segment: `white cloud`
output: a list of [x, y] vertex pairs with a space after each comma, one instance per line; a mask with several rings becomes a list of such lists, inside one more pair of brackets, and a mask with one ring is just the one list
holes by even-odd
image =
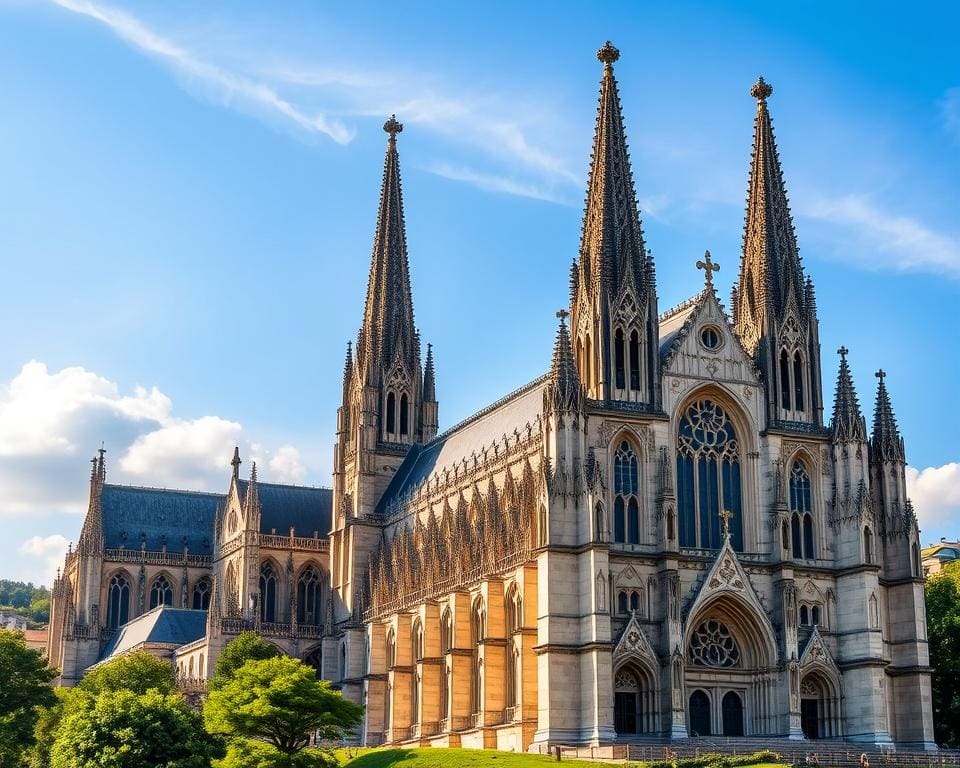
[[923, 537], [924, 542], [933, 542], [944, 536], [955, 541], [960, 535], [958, 524], [960, 517], [960, 462], [951, 462], [938, 467], [930, 467], [920, 470], [913, 467], [906, 467], [907, 495], [912, 499]]
[[953, 87], [946, 91], [940, 105], [944, 128], [947, 133], [955, 140], [960, 142], [960, 87]]
[[134, 16], [109, 6], [84, 0], [53, 0], [58, 6], [102, 23], [127, 43], [173, 67], [187, 88], [199, 88], [223, 106], [255, 111], [282, 118], [304, 132], [323, 134], [341, 144], [351, 142], [354, 133], [337, 120], [328, 118], [322, 113], [308, 114], [280, 95], [267, 84], [227, 70], [202, 59], [193, 53], [154, 32]]
[[841, 197], [822, 197], [814, 199], [798, 209], [802, 215], [844, 226], [851, 237], [844, 244], [843, 256], [857, 259], [860, 266], [874, 269], [889, 268], [906, 271], [923, 271], [960, 277], [960, 240], [951, 235], [935, 231], [916, 219], [881, 209], [872, 203], [867, 196], [849, 194]]
[[239, 422], [213, 415], [190, 419], [175, 415], [171, 400], [156, 388], [135, 387], [130, 394], [122, 392], [119, 384], [78, 366], [51, 372], [44, 363], [30, 360], [0, 393], [0, 517], [37, 517], [59, 513], [81, 513], [86, 509], [89, 468], [88, 459], [102, 443], [107, 449], [108, 482], [207, 490], [226, 491], [233, 447], [239, 445], [246, 461], [251, 454], [260, 456], [261, 476], [265, 480], [300, 481], [308, 472], [296, 448], [285, 444], [274, 453], [259, 444], [254, 448]]
[[34, 536], [23, 542], [17, 549], [17, 554], [22, 561], [20, 579], [38, 584], [52, 584], [58, 566], [62, 564], [68, 543], [64, 536], [55, 534], [44, 537]]
[[444, 178], [473, 184], [484, 190], [520, 196], [564, 205], [573, 206], [573, 202], [546, 188], [499, 175], [485, 173], [462, 166], [453, 166], [447, 163], [435, 163], [424, 167], [427, 171]]

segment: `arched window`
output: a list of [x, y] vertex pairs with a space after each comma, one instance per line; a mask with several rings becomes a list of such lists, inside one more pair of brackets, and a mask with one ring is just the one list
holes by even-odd
[[791, 514], [793, 557], [797, 558], [812, 559], [816, 557], [814, 545], [811, 490], [811, 481], [809, 473], [801, 461], [795, 460], [791, 467], [789, 485], [789, 499]]
[[920, 577], [920, 564], [921, 562], [920, 549], [917, 543], [914, 543], [911, 548], [912, 556], [912, 575], [916, 577]]
[[626, 385], [625, 370], [625, 354], [624, 335], [622, 329], [617, 328], [615, 336], [615, 385], [617, 389], [625, 389]]
[[407, 394], [403, 393], [400, 398], [400, 411], [399, 416], [400, 434], [406, 437], [409, 433], [409, 411]]
[[453, 649], [454, 637], [452, 615], [448, 607], [444, 612], [441, 621], [441, 650], [443, 654], [449, 653]]
[[629, 347], [630, 355], [630, 387], [632, 391], [640, 391], [640, 367], [639, 344], [639, 336], [635, 329], [631, 334]]
[[801, 605], [799, 609], [799, 622], [800, 626], [809, 626], [810, 623], [809, 618], [809, 613], [807, 605]]
[[509, 592], [506, 607], [506, 630], [508, 636], [520, 630], [523, 625], [522, 598], [520, 596], [518, 588], [514, 585]]
[[323, 613], [323, 595], [321, 575], [313, 565], [309, 565], [300, 574], [297, 586], [297, 620], [299, 624], [318, 626], [322, 623]]
[[730, 523], [731, 544], [736, 551], [743, 550], [741, 484], [739, 445], [734, 427], [723, 407], [711, 399], [703, 398], [688, 405], [679, 422], [677, 467], [680, 545], [686, 547], [717, 548], [721, 546], [720, 511], [726, 510], [733, 514]]
[[260, 617], [261, 621], [269, 623], [276, 622], [276, 607], [277, 577], [272, 564], [268, 562], [261, 567], [259, 583], [260, 591]]
[[482, 661], [480, 657], [480, 644], [485, 636], [486, 628], [485, 624], [486, 618], [482, 599], [477, 601], [474, 606], [471, 623], [472, 645], [472, 663], [471, 696], [471, 713], [476, 714], [481, 711], [482, 703]]
[[110, 629], [115, 629], [128, 621], [130, 588], [128, 579], [122, 574], [115, 574], [109, 582], [108, 595], [107, 625]]
[[641, 600], [640, 595], [638, 591], [632, 591], [630, 595], [630, 610], [633, 612], [641, 613]]
[[510, 709], [516, 705], [516, 681], [515, 652], [511, 643], [505, 648], [506, 658], [505, 663], [506, 667], [505, 698], [505, 706]]
[[604, 536], [605, 530], [603, 508], [602, 504], [598, 502], [595, 508], [595, 542], [604, 542]]
[[209, 608], [210, 598], [210, 583], [208, 579], [201, 579], [195, 586], [193, 591], [192, 606], [194, 610], [205, 610]]
[[385, 430], [388, 435], [395, 433], [396, 429], [396, 400], [394, 392], [388, 392], [386, 400], [386, 428]]
[[412, 658], [414, 662], [422, 662], [424, 657], [424, 641], [423, 626], [418, 618], [414, 624], [412, 634]]
[[395, 666], [396, 666], [396, 638], [394, 630], [391, 628], [388, 633], [386, 639], [386, 665], [389, 670]]
[[540, 546], [546, 546], [548, 541], [547, 518], [547, 513], [545, 505], [541, 505], [539, 511], [538, 534]]
[[165, 575], [160, 575], [155, 579], [151, 588], [150, 597], [150, 608], [152, 609], [162, 605], [173, 606], [173, 590], [168, 580]]
[[865, 526], [863, 532], [864, 562], [869, 564], [873, 562], [873, 548], [872, 533], [869, 526]]
[[791, 410], [791, 405], [790, 366], [789, 357], [786, 350], [781, 350], [779, 367], [780, 375], [780, 383], [782, 408], [786, 410]]
[[794, 398], [794, 410], [799, 411], [804, 411], [804, 386], [803, 363], [799, 350], [795, 353], [793, 362]]
[[615, 542], [639, 543], [638, 463], [637, 456], [628, 442], [624, 439], [617, 450], [614, 459], [614, 490]]
[[591, 389], [593, 381], [593, 365], [592, 350], [590, 336], [586, 334], [585, 338], [584, 351], [584, 386], [588, 391]]
[[811, 611], [811, 622], [813, 626], [819, 626], [821, 618], [821, 610], [819, 606], [812, 606]]
[[627, 614], [629, 611], [629, 604], [628, 606], [629, 599], [626, 591], [618, 591], [618, 612], [621, 614]]
[[236, 575], [236, 569], [233, 561], [230, 561], [227, 566], [224, 587], [224, 594], [226, 605], [227, 603], [229, 613], [235, 613], [238, 607], [238, 591]]

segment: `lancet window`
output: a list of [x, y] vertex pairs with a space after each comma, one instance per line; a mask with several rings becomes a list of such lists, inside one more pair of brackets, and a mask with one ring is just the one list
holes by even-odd
[[277, 621], [276, 613], [277, 601], [277, 577], [276, 572], [272, 564], [268, 562], [261, 567], [259, 582], [260, 592], [260, 618], [262, 622], [272, 623]]
[[173, 592], [171, 584], [165, 575], [160, 575], [155, 579], [151, 588], [150, 597], [150, 609], [163, 605], [173, 606]]
[[424, 639], [423, 626], [418, 618], [413, 626], [412, 637], [412, 658], [414, 662], [422, 662], [424, 657]]
[[482, 599], [478, 599], [474, 606], [471, 621], [472, 649], [471, 703], [471, 713], [476, 714], [481, 711], [482, 703], [482, 682], [483, 668], [480, 653], [480, 644], [485, 636], [486, 628], [486, 616]]
[[506, 629], [508, 636], [520, 630], [523, 624], [523, 618], [522, 599], [518, 589], [515, 585], [510, 591], [508, 595], [506, 610]]
[[617, 389], [626, 389], [626, 371], [624, 335], [623, 330], [618, 328], [615, 334], [615, 385]]
[[391, 628], [386, 637], [386, 665], [388, 669], [393, 668], [396, 664], [396, 636], [393, 629]]
[[639, 543], [639, 477], [637, 456], [629, 442], [623, 440], [617, 450], [614, 459], [614, 541], [624, 543]]
[[210, 580], [203, 578], [194, 587], [192, 599], [192, 608], [195, 610], [205, 610], [209, 608], [211, 589]]
[[738, 551], [743, 550], [740, 446], [734, 426], [724, 408], [712, 399], [704, 398], [691, 402], [680, 419], [678, 435], [677, 478], [678, 488], [680, 545], [685, 547], [718, 548], [722, 545], [720, 511], [730, 511], [730, 533], [732, 546]]
[[638, 333], [635, 329], [631, 334], [629, 347], [630, 365], [630, 387], [632, 391], [640, 391], [640, 368], [639, 337]]
[[386, 400], [386, 409], [385, 430], [388, 436], [396, 432], [396, 397], [393, 391], [387, 393]]
[[445, 654], [450, 652], [453, 647], [454, 634], [452, 614], [449, 609], [445, 610], [441, 620], [441, 651]]
[[810, 476], [802, 462], [794, 461], [791, 468], [789, 484], [789, 496], [791, 515], [791, 534], [793, 557], [799, 559], [812, 559], [816, 557], [814, 539]]
[[780, 396], [782, 409], [788, 412], [792, 412], [796, 415], [802, 414], [806, 405], [806, 368], [802, 353], [798, 350], [792, 353], [786, 349], [781, 349], [779, 361]]
[[108, 591], [107, 627], [115, 629], [128, 621], [130, 589], [129, 582], [126, 576], [122, 574], [116, 574], [110, 579]]
[[409, 405], [407, 396], [404, 392], [400, 397], [399, 426], [399, 432], [401, 436], [407, 436], [409, 433]]
[[309, 565], [300, 574], [297, 584], [297, 620], [299, 624], [314, 626], [318, 626], [322, 623], [323, 613], [323, 601], [322, 578], [315, 566]]

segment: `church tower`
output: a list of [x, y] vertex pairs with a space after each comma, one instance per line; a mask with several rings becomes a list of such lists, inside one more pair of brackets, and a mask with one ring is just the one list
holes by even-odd
[[818, 324], [813, 284], [804, 274], [798, 248], [767, 102], [774, 89], [760, 77], [750, 91], [757, 103], [740, 276], [731, 299], [735, 330], [747, 352], [754, 357], [767, 388], [767, 415], [772, 426], [784, 426], [789, 423], [822, 426], [823, 411]]
[[620, 52], [608, 41], [596, 54], [604, 65], [579, 257], [571, 269], [571, 326], [576, 364], [588, 399], [603, 401], [626, 401], [641, 404], [654, 411], [660, 408], [660, 381], [658, 339], [658, 316], [654, 264], [645, 246], [636, 200], [619, 96], [613, 66]]
[[422, 365], [420, 339], [415, 325], [408, 262], [397, 139], [404, 127], [393, 115], [383, 126], [388, 135], [381, 193], [363, 320], [354, 350], [348, 345], [343, 377], [343, 400], [338, 412], [337, 441], [334, 460], [334, 515], [331, 539], [332, 583], [342, 597], [337, 620], [359, 617], [358, 591], [365, 578], [367, 555], [375, 548], [381, 535], [379, 524], [371, 515], [395, 472], [412, 445], [430, 441], [437, 433], [438, 413], [432, 348], [427, 350], [426, 371]]

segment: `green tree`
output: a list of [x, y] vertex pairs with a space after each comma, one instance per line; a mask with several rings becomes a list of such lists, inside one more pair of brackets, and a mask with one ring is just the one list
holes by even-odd
[[31, 617], [34, 622], [46, 624], [49, 620], [50, 604], [50, 597], [35, 597], [30, 604], [29, 611]]
[[151, 690], [156, 690], [163, 694], [173, 693], [176, 688], [174, 673], [170, 663], [156, 658], [144, 651], [137, 651], [124, 655], [96, 667], [83, 677], [78, 687], [93, 697], [105, 692], [126, 690], [138, 694], [144, 694]]
[[33, 742], [35, 725], [40, 708], [54, 704], [56, 700], [50, 683], [56, 675], [56, 670], [49, 668], [41, 653], [27, 647], [23, 633], [0, 630], [0, 767], [19, 765], [22, 754]]
[[209, 768], [212, 760], [224, 756], [223, 741], [204, 730], [201, 716], [191, 710], [181, 696], [153, 690], [141, 695], [128, 690], [105, 691], [95, 697], [82, 695], [64, 716], [51, 751], [51, 768]]
[[71, 708], [78, 697], [88, 697], [85, 693], [75, 688], [54, 688], [56, 700], [51, 706], [40, 708], [34, 728], [34, 742], [25, 752], [25, 761], [29, 768], [49, 768], [51, 759], [51, 750], [61, 722], [66, 712]]
[[940, 572], [930, 577], [926, 584], [926, 598], [930, 660], [933, 667], [932, 689], [935, 740], [940, 744], [952, 747], [960, 746], [960, 563], [951, 563]]
[[281, 654], [276, 647], [265, 642], [255, 632], [243, 632], [227, 644], [221, 652], [217, 660], [213, 676], [208, 685], [208, 690], [212, 691], [221, 687], [232, 679], [234, 675], [247, 661], [256, 660], [264, 660], [277, 657]]
[[230, 680], [209, 694], [204, 707], [204, 717], [208, 731], [228, 737], [231, 741], [228, 756], [223, 765], [229, 768], [244, 768], [263, 765], [290, 768], [305, 766], [337, 765], [333, 755], [321, 749], [307, 749], [312, 735], [316, 733], [324, 741], [340, 740], [347, 730], [360, 724], [363, 710], [332, 689], [327, 681], [317, 681], [315, 671], [301, 661], [286, 657], [276, 658], [247, 662], [235, 672]]

